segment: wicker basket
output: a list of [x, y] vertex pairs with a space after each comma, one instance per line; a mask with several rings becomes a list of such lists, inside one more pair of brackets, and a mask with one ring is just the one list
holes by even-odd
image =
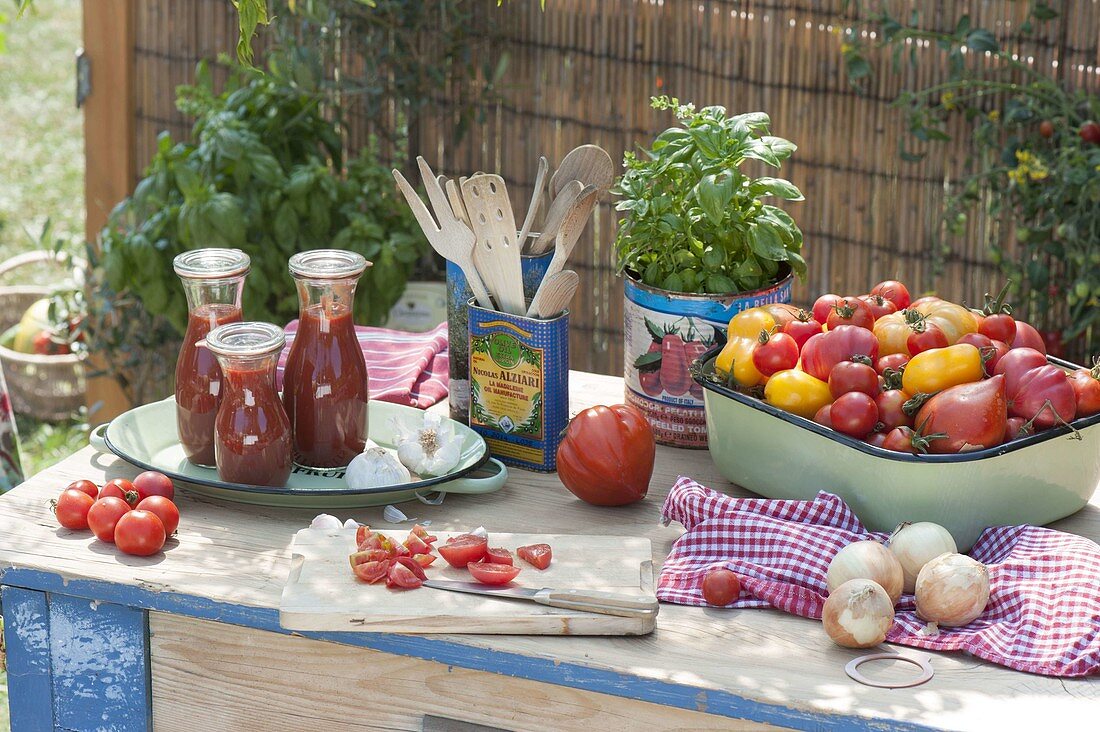
[[[71, 417], [85, 402], [85, 372], [83, 355], [40, 355], [21, 353], [0, 345], [0, 358], [14, 411], [18, 414], [45, 421], [57, 421]], [[27, 309], [36, 301], [51, 294], [51, 288], [37, 285], [21, 286], [0, 286], [0, 333], [18, 323]], [[0, 275], [28, 265], [53, 261], [60, 266], [66, 265], [65, 261], [48, 252], [28, 252], [0, 263]], [[76, 267], [77, 263], [72, 261], [71, 266]]]

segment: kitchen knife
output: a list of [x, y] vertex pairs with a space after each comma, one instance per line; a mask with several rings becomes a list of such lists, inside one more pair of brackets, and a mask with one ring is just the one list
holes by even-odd
[[657, 614], [659, 606], [655, 597], [585, 590], [560, 590], [551, 588], [507, 587], [497, 587], [471, 582], [432, 579], [422, 582], [426, 586], [443, 590], [475, 594], [504, 599], [526, 600], [553, 607], [602, 614], [629, 617], [644, 617]]

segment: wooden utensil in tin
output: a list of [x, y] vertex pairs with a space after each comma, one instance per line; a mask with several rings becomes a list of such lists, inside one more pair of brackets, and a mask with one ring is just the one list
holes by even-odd
[[560, 232], [556, 239], [555, 252], [538, 290], [527, 313], [529, 317], [538, 310], [540, 297], [549, 279], [558, 272], [562, 271], [597, 202], [599, 191], [593, 186], [588, 186], [584, 190], [571, 209], [562, 223]]
[[564, 270], [549, 277], [545, 278], [535, 298], [532, 302], [532, 316], [541, 319], [553, 318], [565, 310], [575, 294], [579, 284], [579, 276], [574, 270]]
[[551, 179], [549, 187], [550, 195], [555, 198], [561, 189], [570, 181], [575, 180], [581, 181], [583, 185], [594, 185], [602, 193], [610, 188], [615, 179], [615, 166], [609, 154], [598, 145], [586, 144], [575, 148], [566, 155]]
[[523, 292], [520, 248], [516, 240], [516, 229], [514, 217], [504, 181], [499, 175], [483, 174], [471, 177], [462, 184], [462, 197], [475, 234], [474, 261], [501, 311], [521, 315], [526, 312], [526, 303]]
[[517, 239], [521, 252], [525, 244], [541, 202], [541, 196], [549, 166], [545, 156], [540, 156], [536, 176], [527, 212], [520, 232]]
[[542, 231], [530, 247], [530, 254], [539, 255], [549, 250], [558, 234], [564, 220], [584, 191], [584, 185], [579, 181], [569, 181], [552, 201], [543, 226]]

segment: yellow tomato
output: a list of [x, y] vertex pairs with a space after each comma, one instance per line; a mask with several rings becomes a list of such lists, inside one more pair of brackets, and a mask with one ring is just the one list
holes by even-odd
[[731, 372], [737, 385], [743, 387], [752, 387], [763, 383], [764, 377], [755, 367], [752, 360], [752, 352], [755, 348], [762, 330], [770, 332], [776, 325], [776, 319], [764, 308], [758, 307], [743, 311], [732, 318], [727, 329], [727, 342], [715, 361], [715, 370], [723, 379], [728, 379]]
[[944, 332], [949, 345], [955, 344], [959, 338], [966, 334], [977, 332], [978, 322], [973, 313], [965, 307], [946, 301], [939, 300], [931, 302], [921, 303], [914, 308], [927, 318], [925, 322], [935, 324]]
[[832, 403], [833, 399], [828, 384], [798, 369], [779, 371], [768, 379], [765, 388], [765, 401], [773, 406], [806, 418], [811, 419], [821, 407]]
[[909, 354], [907, 346], [907, 339], [912, 331], [906, 321], [904, 312], [895, 312], [880, 317], [876, 320], [873, 330], [875, 335], [879, 342], [879, 348], [878, 353], [879, 357], [897, 353]]
[[984, 375], [981, 354], [977, 347], [964, 343], [937, 349], [932, 349], [919, 353], [910, 360], [903, 371], [902, 380], [902, 389], [909, 394], [932, 394], [960, 384], [980, 381]]

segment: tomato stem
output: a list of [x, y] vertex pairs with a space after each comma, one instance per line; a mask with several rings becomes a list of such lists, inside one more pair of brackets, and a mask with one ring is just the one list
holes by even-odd
[[1005, 298], [1009, 289], [1011, 284], [1011, 280], [1006, 280], [995, 299], [988, 292], [984, 294], [985, 301], [983, 311], [984, 315], [1006, 314], [1011, 315], [1013, 309], [1011, 305], [1005, 302]]

